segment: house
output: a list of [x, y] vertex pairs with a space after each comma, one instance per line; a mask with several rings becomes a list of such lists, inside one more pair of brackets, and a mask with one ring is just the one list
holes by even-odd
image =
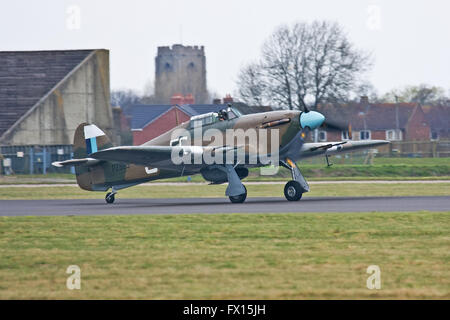
[[140, 145], [152, 139], [157, 137], [163, 133], [188, 120], [189, 120], [190, 116], [179, 108], [181, 107], [170, 105], [132, 105], [131, 124], [131, 129], [133, 136], [133, 145]]
[[445, 140], [450, 140], [450, 105], [437, 105], [435, 106], [423, 106], [422, 109], [424, 110], [426, 119], [430, 125], [431, 131], [431, 137], [430, 135], [432, 141]]
[[[326, 104], [318, 107], [318, 111], [325, 115], [327, 120], [341, 124], [349, 124], [351, 128], [353, 140], [361, 140], [376, 139], [394, 141], [425, 141], [430, 140], [431, 134], [431, 129], [429, 120], [420, 104], [414, 103], [400, 103], [396, 104], [388, 103], [369, 103], [366, 97], [363, 97], [359, 103], [352, 103], [340, 105], [334, 104]], [[337, 141], [349, 139], [348, 131], [340, 132], [324, 129], [318, 131], [318, 141]]]
[[[132, 107], [131, 124], [131, 130], [133, 134], [133, 145], [140, 145], [166, 132], [180, 124], [188, 120], [193, 116], [211, 112], [217, 112], [228, 107], [228, 104], [185, 104], [181, 105], [135, 105]], [[233, 103], [233, 107], [243, 114], [247, 114], [271, 111], [272, 109], [266, 106], [248, 106], [242, 103]]]

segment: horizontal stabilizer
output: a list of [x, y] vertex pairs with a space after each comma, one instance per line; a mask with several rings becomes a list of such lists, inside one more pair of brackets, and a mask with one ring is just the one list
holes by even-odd
[[52, 163], [53, 166], [57, 167], [76, 166], [82, 166], [80, 165], [88, 166], [92, 166], [97, 164], [101, 161], [96, 159], [90, 158], [85, 158], [83, 159], [74, 159], [63, 161], [57, 161]]

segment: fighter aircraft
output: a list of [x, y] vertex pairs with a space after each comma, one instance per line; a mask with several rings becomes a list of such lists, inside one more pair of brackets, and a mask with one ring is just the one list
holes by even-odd
[[[98, 191], [112, 190], [105, 195], [106, 203], [113, 203], [118, 190], [159, 179], [200, 174], [212, 184], [228, 183], [225, 194], [232, 203], [243, 203], [247, 196], [247, 191], [241, 180], [248, 176], [250, 167], [265, 167], [269, 164], [284, 167], [290, 170], [292, 178], [284, 187], [284, 195], [288, 201], [297, 201], [310, 189], [297, 164], [302, 157], [325, 156], [327, 160], [329, 155], [378, 146], [390, 142], [382, 140], [343, 141], [316, 143], [305, 143], [305, 138], [314, 130], [324, 125], [336, 130], [347, 130], [328, 121], [320, 112], [307, 110], [284, 110], [244, 115], [230, 105], [218, 113], [213, 112], [191, 117], [188, 121], [139, 146], [114, 146], [102, 130], [93, 124], [83, 123], [77, 127], [74, 137], [74, 159], [53, 163], [55, 167], [75, 166], [77, 183], [83, 190]], [[221, 139], [221, 134], [227, 138], [231, 135], [231, 139]]]

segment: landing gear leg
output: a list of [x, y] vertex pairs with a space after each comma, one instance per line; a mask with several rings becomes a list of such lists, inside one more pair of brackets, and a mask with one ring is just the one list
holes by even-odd
[[292, 180], [288, 182], [285, 186], [284, 191], [285, 196], [288, 201], [296, 201], [301, 200], [302, 194], [309, 191], [309, 186], [297, 166], [293, 161], [288, 158], [284, 161], [280, 161], [280, 164], [284, 167], [291, 170]]
[[325, 157], [326, 157], [327, 167], [329, 167], [333, 165], [333, 163], [330, 163], [329, 160], [329, 155], [326, 154]]
[[115, 195], [117, 192], [113, 186], [112, 188], [112, 192], [108, 192], [105, 197], [105, 201], [109, 204], [112, 204], [115, 200]]

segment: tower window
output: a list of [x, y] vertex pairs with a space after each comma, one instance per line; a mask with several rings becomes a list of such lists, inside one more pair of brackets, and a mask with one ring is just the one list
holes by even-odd
[[188, 66], [190, 68], [194, 68], [194, 66], [195, 66], [193, 62], [190, 62]]
[[165, 64], [165, 69], [167, 70], [171, 68], [171, 65], [168, 63]]

